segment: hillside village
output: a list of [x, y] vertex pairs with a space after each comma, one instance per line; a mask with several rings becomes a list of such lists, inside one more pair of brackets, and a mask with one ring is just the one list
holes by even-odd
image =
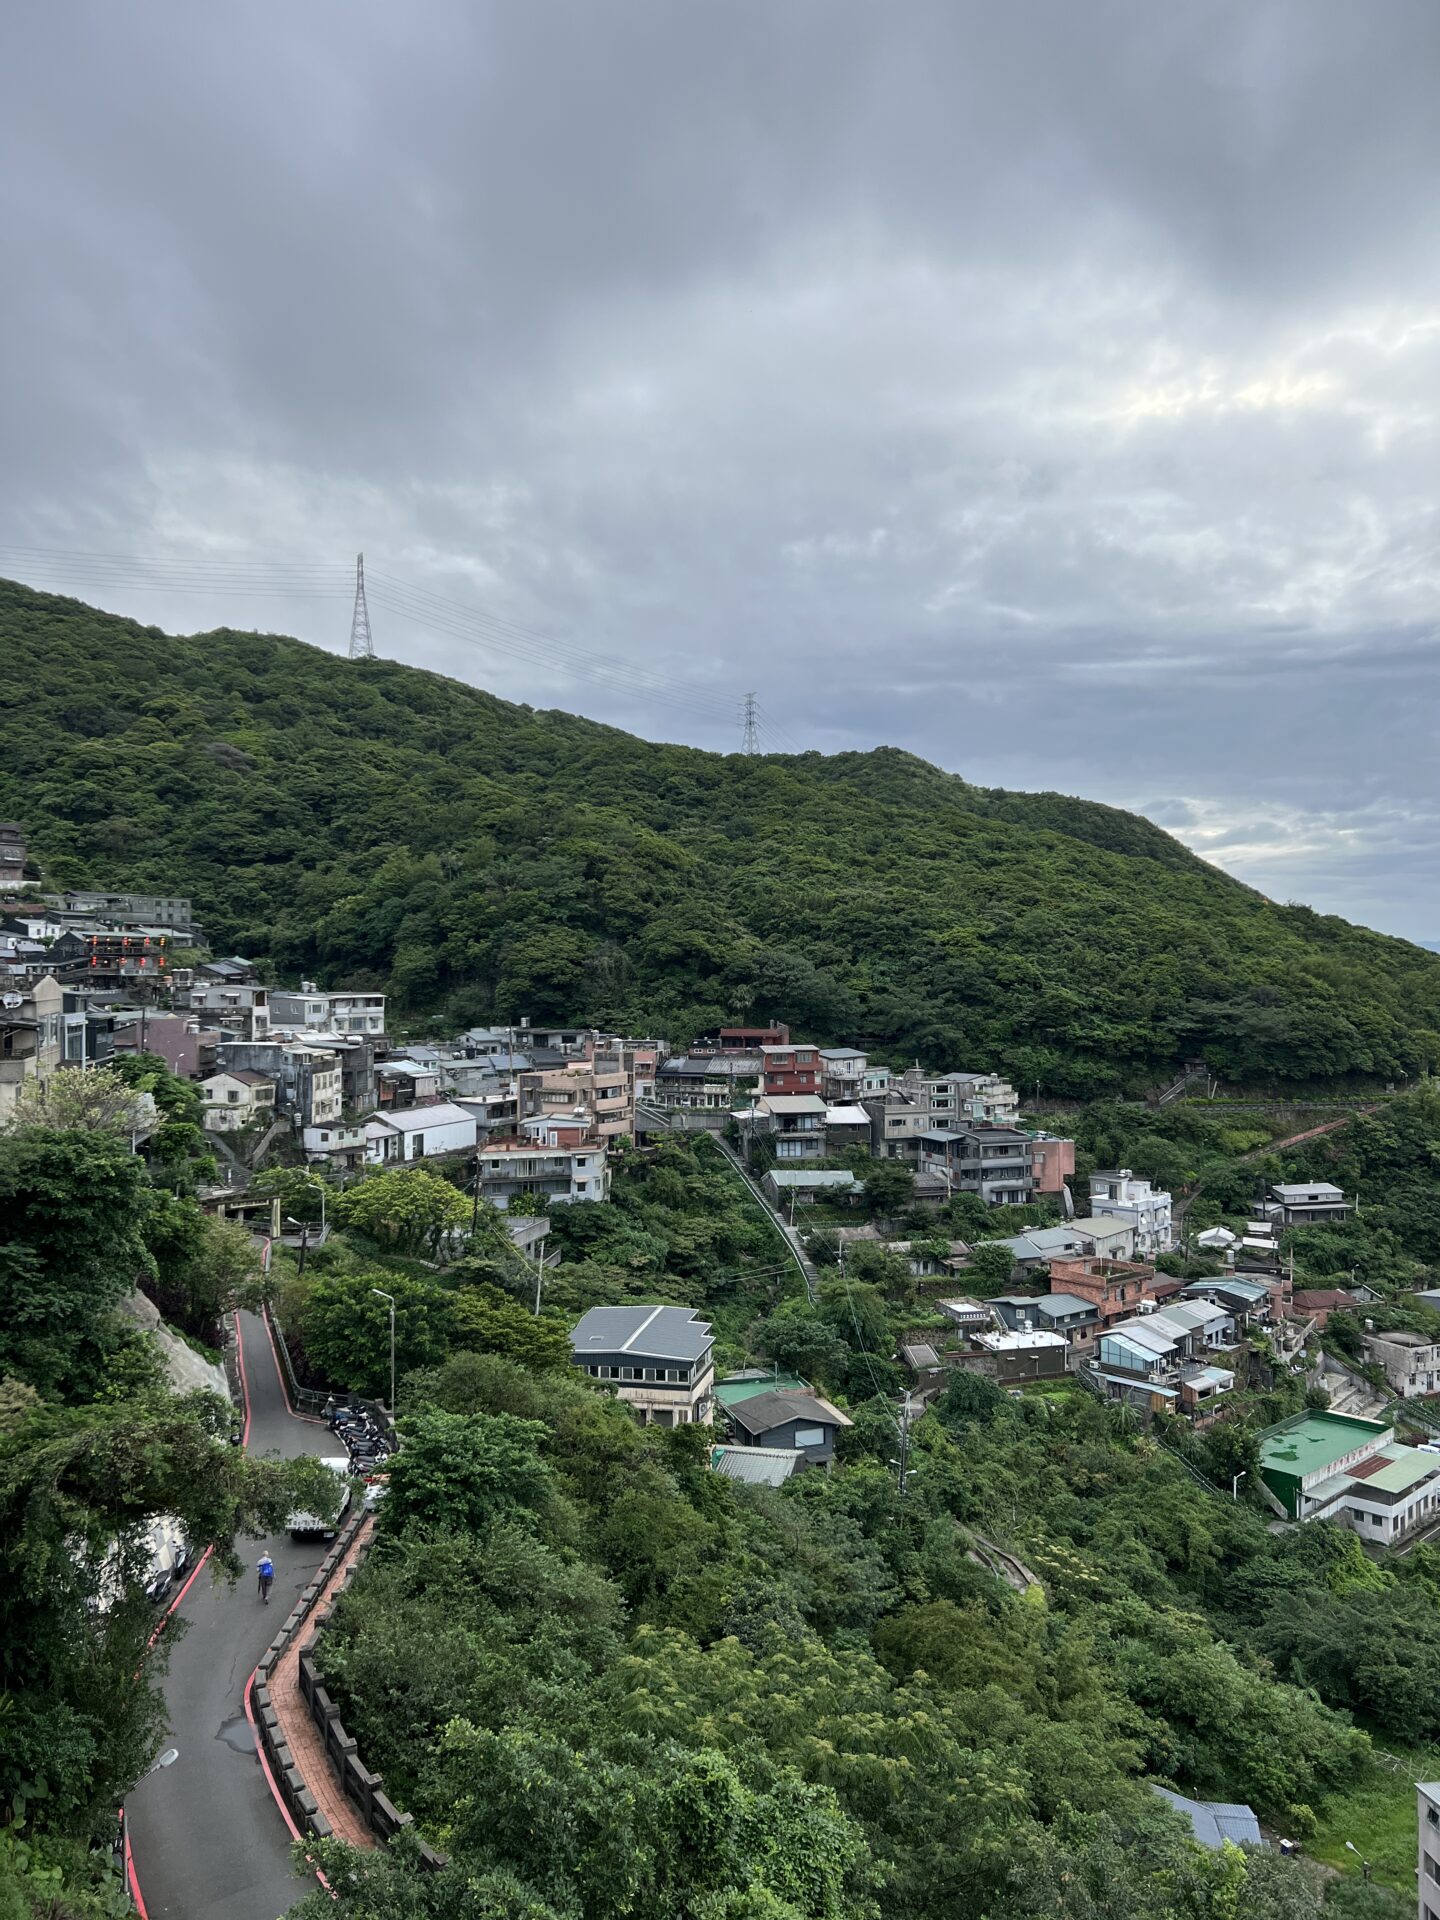
[[[207, 1204], [247, 1217], [246, 1189], [261, 1166], [305, 1166], [337, 1190], [375, 1170], [426, 1162], [508, 1218], [514, 1240], [545, 1260], [549, 1208], [606, 1200], [619, 1156], [673, 1135], [710, 1137], [752, 1183], [813, 1287], [809, 1243], [832, 1236], [841, 1267], [866, 1247], [904, 1257], [917, 1283], [918, 1326], [896, 1344], [910, 1408], [919, 1411], [961, 1370], [1015, 1392], [1070, 1380], [1143, 1420], [1173, 1416], [1204, 1432], [1267, 1370], [1257, 1345], [1283, 1363], [1300, 1355], [1337, 1308], [1364, 1308], [1362, 1291], [1296, 1289], [1277, 1237], [1297, 1225], [1344, 1222], [1352, 1204], [1331, 1182], [1274, 1183], [1240, 1232], [1214, 1226], [1183, 1250], [1209, 1270], [1184, 1278], [1174, 1197], [1126, 1168], [1097, 1168], [1075, 1195], [1076, 1142], [1024, 1121], [1018, 1089], [990, 1068], [893, 1069], [853, 1047], [808, 1045], [781, 1024], [724, 1028], [673, 1051], [664, 1040], [521, 1020], [420, 1043], [392, 1041], [383, 992], [267, 984], [243, 956], [211, 957], [189, 899], [92, 890], [42, 894], [24, 886], [24, 837], [19, 825], [0, 823], [0, 1125], [22, 1088], [64, 1067], [148, 1054], [197, 1087], [222, 1178]], [[796, 1374], [744, 1368], [716, 1380], [709, 1328], [680, 1309], [615, 1307], [588, 1312], [572, 1331], [575, 1364], [656, 1425], [719, 1424], [718, 1472], [779, 1485], [804, 1466], [829, 1462], [848, 1417]], [[1322, 1513], [1388, 1545], [1440, 1520], [1440, 1457], [1400, 1447], [1363, 1389], [1358, 1403], [1307, 1421], [1358, 1420], [1354, 1447], [1312, 1442], [1318, 1466], [1297, 1491], [1285, 1477], [1294, 1422], [1266, 1441], [1254, 1492], [1290, 1521]], [[1403, 1403], [1440, 1393], [1440, 1343], [1412, 1330], [1366, 1334], [1364, 1352]], [[943, 1230], [958, 1195], [988, 1211], [1028, 1209], [1037, 1222], [972, 1243]], [[937, 1221], [928, 1240], [896, 1238], [884, 1222], [900, 1212]]]
[[[0, 1136], [75, 1069], [131, 1066], [130, 1151], [148, 1155], [166, 1123], [149, 1083], [185, 1088], [209, 1156], [193, 1200], [207, 1218], [261, 1251], [267, 1327], [290, 1406], [325, 1413], [374, 1498], [388, 1497], [397, 1395], [431, 1392], [473, 1353], [424, 1371], [454, 1338], [518, 1355], [607, 1399], [654, 1445], [695, 1435], [708, 1479], [747, 1499], [797, 1498], [877, 1469], [903, 1505], [934, 1435], [1015, 1416], [1076, 1431], [1087, 1410], [1184, 1472], [1203, 1498], [1241, 1507], [1275, 1539], [1339, 1531], [1378, 1566], [1390, 1554], [1422, 1575], [1440, 1520], [1440, 1295], [1422, 1268], [1409, 1294], [1382, 1293], [1327, 1261], [1323, 1286], [1296, 1272], [1296, 1251], [1358, 1226], [1358, 1194], [1272, 1157], [1255, 1183], [1231, 1166], [1226, 1204], [1195, 1207], [1196, 1182], [1163, 1182], [1094, 1151], [1107, 1126], [1080, 1111], [1031, 1110], [994, 1061], [892, 1064], [863, 1046], [807, 1042], [782, 1022], [718, 1027], [675, 1048], [662, 1038], [526, 1017], [416, 1038], [394, 1032], [385, 991], [274, 980], [271, 968], [241, 954], [215, 955], [187, 897], [40, 888], [26, 874], [23, 833], [0, 823]], [[1289, 1848], [1314, 1814], [1286, 1815], [1259, 1777], [1236, 1799], [1229, 1767], [1186, 1767], [1154, 1757], [1150, 1784], [1204, 1850]], [[436, 1230], [395, 1267], [355, 1226], [387, 1179], [422, 1183]], [[1022, 1604], [1062, 1576], [1016, 1555], [1018, 1507], [1007, 1524], [968, 1529], [967, 1559]], [[666, 1242], [684, 1246], [702, 1220], [736, 1254], [667, 1265]], [[189, 1560], [174, 1524], [173, 1569], [150, 1570], [162, 1598]], [[648, 1210], [651, 1182], [699, 1213]], [[1229, 1798], [1178, 1790], [1187, 1779], [1226, 1788]]]

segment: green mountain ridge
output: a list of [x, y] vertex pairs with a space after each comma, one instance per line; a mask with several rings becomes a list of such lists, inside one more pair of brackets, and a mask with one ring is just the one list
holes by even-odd
[[0, 813], [23, 821], [47, 882], [189, 893], [215, 946], [263, 955], [282, 974], [388, 987], [402, 1007], [459, 1025], [492, 1017], [612, 1022], [682, 1041], [722, 1021], [777, 1016], [820, 1041], [860, 1038], [878, 1052], [956, 1067], [996, 1066], [1025, 1087], [1078, 1098], [1147, 1085], [1192, 1057], [1230, 1078], [1271, 1083], [1412, 1075], [1440, 1062], [1440, 956], [1302, 907], [1276, 905], [1203, 861], [1147, 820], [1080, 799], [979, 788], [900, 750], [753, 758], [652, 743], [577, 716], [509, 704], [479, 689], [395, 662], [354, 663], [289, 638], [228, 630], [183, 638], [13, 583], [0, 583]]

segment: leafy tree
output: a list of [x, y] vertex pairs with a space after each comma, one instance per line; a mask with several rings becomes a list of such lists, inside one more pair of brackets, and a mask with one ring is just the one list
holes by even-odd
[[483, 1284], [466, 1287], [453, 1296], [450, 1311], [453, 1342], [458, 1346], [501, 1356], [540, 1373], [569, 1367], [572, 1353], [565, 1325], [550, 1319], [538, 1318], [497, 1287]]
[[[292, 1167], [269, 1167], [259, 1172], [251, 1183], [250, 1192], [255, 1198], [279, 1198], [282, 1220], [290, 1218], [306, 1224], [319, 1224], [325, 1188], [328, 1184], [317, 1171]], [[331, 1195], [332, 1203], [339, 1195]]]
[[872, 1217], [891, 1217], [902, 1213], [912, 1200], [915, 1189], [915, 1176], [912, 1170], [898, 1162], [890, 1160], [875, 1160], [867, 1171], [864, 1180], [864, 1204]]
[[143, 1238], [145, 1172], [124, 1141], [111, 1132], [52, 1132], [31, 1128], [0, 1138], [0, 1272], [7, 1310], [0, 1318], [0, 1367], [48, 1394], [80, 1398], [95, 1382], [101, 1357], [113, 1340], [109, 1313], [153, 1266]]
[[975, 1243], [962, 1277], [964, 1285], [976, 1298], [987, 1299], [1010, 1290], [1014, 1279], [1015, 1263], [1013, 1250], [1000, 1241]]
[[377, 1296], [377, 1289], [395, 1297], [395, 1355], [397, 1375], [434, 1364], [444, 1357], [452, 1321], [453, 1297], [433, 1282], [413, 1279], [402, 1273], [384, 1269], [322, 1273], [306, 1286], [300, 1297], [297, 1328], [305, 1359], [328, 1387], [388, 1398], [390, 1379], [390, 1302]]
[[395, 1253], [439, 1256], [451, 1237], [470, 1221], [471, 1205], [455, 1186], [439, 1174], [424, 1166], [404, 1166], [375, 1173], [345, 1193], [339, 1209], [345, 1222]]
[[103, 1068], [62, 1067], [43, 1080], [33, 1079], [22, 1084], [12, 1110], [8, 1131], [81, 1132], [110, 1132], [127, 1136], [140, 1124], [146, 1105], [135, 1090], [118, 1074]]
[[436, 1411], [414, 1416], [401, 1423], [402, 1447], [391, 1464], [387, 1497], [381, 1509], [382, 1528], [388, 1535], [415, 1527], [480, 1532], [502, 1514], [543, 1505], [549, 1495], [550, 1475], [536, 1449], [543, 1427], [504, 1413], [463, 1416]]

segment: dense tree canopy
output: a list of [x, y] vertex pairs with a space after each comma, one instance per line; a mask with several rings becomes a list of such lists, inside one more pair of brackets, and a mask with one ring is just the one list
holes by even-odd
[[613, 1022], [682, 1040], [725, 1019], [778, 1015], [816, 1039], [863, 1039], [897, 1057], [1004, 1068], [1020, 1084], [1084, 1097], [1147, 1080], [1196, 1055], [1227, 1076], [1295, 1081], [1412, 1073], [1440, 1059], [1440, 958], [1299, 907], [1279, 907], [1206, 865], [1147, 822], [1080, 800], [982, 790], [899, 752], [757, 758], [654, 745], [580, 719], [510, 706], [472, 688], [384, 661], [361, 668], [288, 639], [229, 632], [184, 640], [8, 583], [0, 585], [0, 634], [8, 669], [0, 695], [0, 812], [26, 821], [35, 855], [51, 882], [123, 884], [191, 895], [215, 942], [261, 953], [286, 973], [388, 987], [403, 1005], [460, 1020], [516, 1016]]

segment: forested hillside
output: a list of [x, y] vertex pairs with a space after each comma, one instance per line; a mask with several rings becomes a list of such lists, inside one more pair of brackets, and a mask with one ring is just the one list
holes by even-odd
[[1141, 1085], [1195, 1055], [1226, 1076], [1281, 1081], [1412, 1073], [1440, 1061], [1440, 957], [1302, 908], [1274, 906], [1134, 816], [1058, 796], [984, 791], [900, 752], [748, 758], [656, 745], [573, 716], [509, 705], [471, 687], [390, 663], [353, 664], [289, 639], [228, 631], [182, 639], [6, 582], [0, 589], [0, 813], [23, 820], [46, 881], [188, 892], [217, 946], [264, 955], [283, 973], [388, 987], [405, 1007], [458, 1022], [528, 1014], [656, 1029], [679, 1041], [724, 1019], [778, 1015], [814, 1039], [860, 1039], [878, 1052], [1003, 1069], [1022, 1085], [1080, 1097]]

